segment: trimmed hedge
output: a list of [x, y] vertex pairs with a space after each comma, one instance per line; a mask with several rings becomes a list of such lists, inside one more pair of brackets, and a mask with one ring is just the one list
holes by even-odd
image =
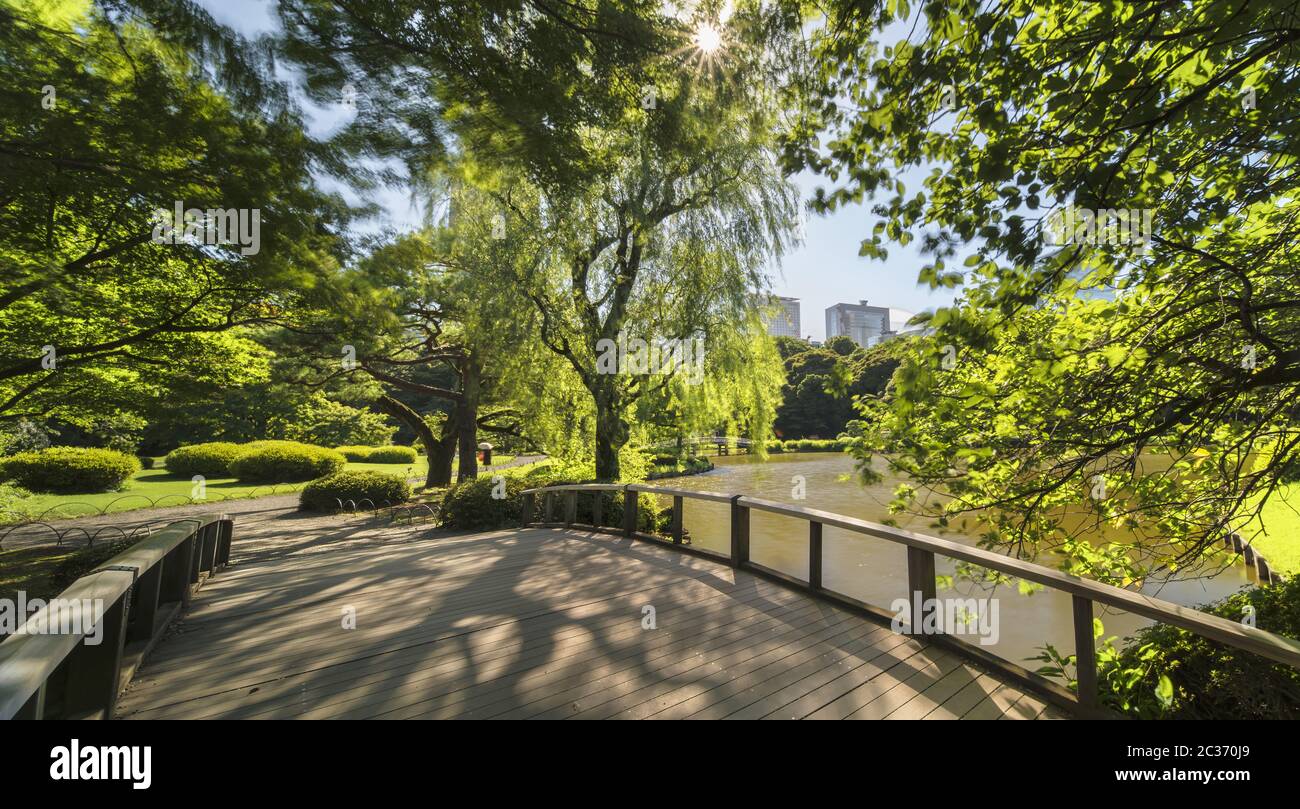
[[311, 482], [302, 490], [300, 497], [300, 511], [334, 511], [338, 509], [340, 500], [345, 503], [350, 500], [359, 505], [362, 500], [369, 500], [378, 507], [407, 501], [411, 496], [411, 488], [403, 478], [383, 472], [363, 470], [338, 472]]
[[242, 482], [268, 483], [305, 481], [327, 476], [342, 471], [347, 462], [344, 456], [337, 451], [323, 447], [291, 441], [258, 441], [247, 444], [231, 464], [231, 473]]
[[353, 445], [335, 447], [335, 450], [344, 456], [348, 462], [358, 463], [367, 461], [372, 448], [368, 446]]
[[234, 461], [245, 451], [245, 447], [231, 442], [209, 442], [180, 447], [166, 456], [165, 464], [169, 473], [184, 477], [192, 477], [200, 474], [206, 478], [223, 478], [233, 476], [232, 467]]
[[[850, 441], [846, 439], [803, 439], [799, 440], [788, 440], [783, 442], [781, 451], [788, 452], [817, 452], [846, 451], [850, 446]], [[769, 444], [768, 451], [774, 451]]]
[[91, 493], [119, 490], [128, 478], [140, 470], [140, 463], [135, 457], [114, 450], [93, 448], [53, 447], [47, 449], [16, 454], [0, 461], [0, 479], [12, 480], [25, 489], [36, 492], [67, 493]]
[[387, 446], [343, 446], [336, 448], [349, 462], [362, 463], [395, 464], [413, 464], [419, 456], [413, 447], [393, 445]]

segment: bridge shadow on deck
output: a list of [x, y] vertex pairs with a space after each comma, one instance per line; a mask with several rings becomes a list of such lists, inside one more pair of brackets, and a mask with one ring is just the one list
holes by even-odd
[[833, 606], [744, 572], [646, 543], [574, 530], [531, 529], [448, 536], [420, 527], [397, 529], [371, 521], [304, 521], [285, 515], [236, 532], [235, 566], [208, 583], [177, 630], [160, 644], [119, 703], [119, 716], [135, 718], [1002, 718], [1055, 717], [1063, 714], [942, 650], [920, 644]]

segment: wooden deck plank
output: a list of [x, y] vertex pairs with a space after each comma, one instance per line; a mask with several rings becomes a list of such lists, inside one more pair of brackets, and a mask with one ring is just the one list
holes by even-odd
[[468, 718], [519, 718], [537, 716], [549, 710], [560, 710], [566, 716], [575, 710], [573, 705], [584, 696], [612, 698], [622, 685], [685, 660], [697, 659], [715, 649], [747, 644], [748, 633], [759, 633], [790, 621], [797, 621], [811, 612], [807, 604], [792, 603], [775, 609], [754, 610], [742, 617], [733, 612], [726, 622], [700, 630], [687, 626], [661, 634], [667, 644], [657, 649], [636, 641], [620, 655], [602, 655], [593, 645], [585, 656], [564, 669], [538, 668], [510, 682], [505, 694], [478, 693], [466, 695], [466, 701], [440, 707], [436, 712], [426, 709], [395, 714], [386, 718], [427, 718], [453, 716]]
[[792, 702], [762, 717], [766, 719], [801, 719], [811, 715], [850, 691], [897, 666], [923, 650], [922, 645], [909, 638], [903, 638], [902, 642], [878, 657], [846, 672]]
[[[957, 657], [761, 577], [655, 545], [579, 530], [533, 529], [450, 536], [415, 528], [370, 533], [373, 542], [295, 536], [289, 551], [276, 551], [274, 531], [262, 530], [256, 550], [241, 557], [237, 541], [232, 568], [206, 586], [176, 632], [163, 639], [119, 703], [119, 716], [147, 718], [516, 718], [734, 718], [827, 716], [919, 718], [983, 717], [1046, 718], [1065, 715]], [[656, 629], [642, 628], [642, 607], [656, 610]], [[355, 609], [356, 629], [342, 627], [343, 606]]]
[[[890, 635], [888, 630], [869, 622], [862, 622], [862, 631], [852, 640], [838, 643], [831, 647], [808, 650], [794, 659], [783, 661], [779, 671], [772, 672], [763, 679], [746, 678], [725, 686], [726, 696], [682, 718], [716, 719], [725, 718], [785, 689], [799, 688], [801, 684], [807, 684], [779, 704], [785, 704], [843, 671], [851, 659], [863, 660], [858, 655], [877, 649], [880, 643]], [[814, 678], [821, 675], [825, 678], [815, 683]]]
[[981, 702], [991, 693], [1002, 685], [1001, 683], [989, 674], [982, 673], [972, 681], [964, 686], [951, 697], [943, 702], [940, 706], [923, 717], [924, 720], [949, 719], [959, 719]]
[[916, 720], [924, 717], [979, 676], [980, 672], [974, 666], [964, 662], [943, 677], [917, 693], [906, 703], [885, 718], [893, 720]]

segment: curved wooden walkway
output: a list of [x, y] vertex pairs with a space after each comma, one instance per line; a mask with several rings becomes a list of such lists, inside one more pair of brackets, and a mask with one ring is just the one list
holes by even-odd
[[[746, 572], [649, 544], [603, 534], [542, 528], [450, 536], [423, 529], [322, 527], [317, 538], [289, 523], [265, 532], [262, 543], [243, 544], [238, 526], [232, 567], [207, 583], [176, 631], [161, 641], [118, 704], [118, 715], [127, 718], [846, 718], [935, 719], [1066, 718], [1066, 714], [952, 654]], [[343, 626], [355, 614], [355, 629]]]

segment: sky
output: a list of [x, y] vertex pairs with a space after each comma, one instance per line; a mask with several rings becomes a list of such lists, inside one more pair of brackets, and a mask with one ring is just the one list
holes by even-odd
[[[803, 242], [784, 256], [779, 266], [771, 269], [772, 293], [801, 299], [801, 330], [805, 336], [819, 341], [825, 338], [825, 309], [839, 302], [856, 303], [864, 299], [871, 304], [918, 312], [950, 304], [953, 298], [953, 290], [934, 290], [916, 283], [918, 271], [927, 261], [916, 248], [921, 240], [914, 240], [909, 247], [889, 246], [890, 257], [883, 261], [858, 257], [860, 241], [869, 236], [878, 218], [871, 213], [869, 203], [842, 207], [826, 217], [804, 211]], [[198, 0], [216, 19], [251, 38], [277, 27], [271, 0]], [[420, 224], [420, 213], [406, 188], [391, 188], [372, 196], [386, 211], [384, 224], [401, 230]], [[314, 119], [313, 135], [328, 131], [344, 113], [341, 108], [331, 109], [314, 108], [303, 102]], [[804, 201], [810, 199], [818, 185], [829, 186], [825, 180], [805, 172], [792, 178]], [[905, 184], [911, 189], [915, 184], [904, 177]]]

